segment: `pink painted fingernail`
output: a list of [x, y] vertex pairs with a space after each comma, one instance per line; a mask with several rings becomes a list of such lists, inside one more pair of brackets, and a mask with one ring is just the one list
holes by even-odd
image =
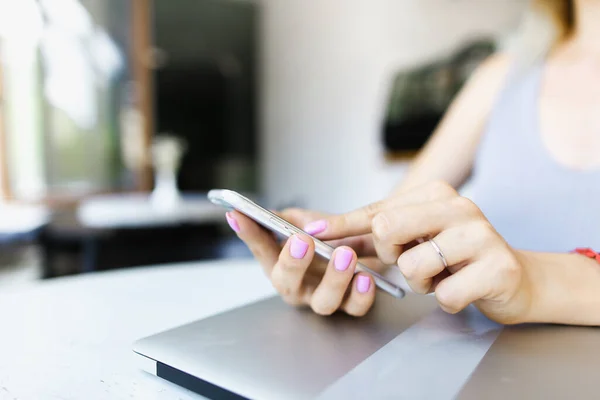
[[319, 221], [314, 221], [308, 224], [304, 227], [304, 231], [310, 235], [314, 235], [323, 232], [327, 227], [327, 221], [323, 220], [317, 220]]
[[336, 252], [334, 261], [335, 269], [339, 271], [346, 271], [349, 266], [353, 258], [353, 252], [345, 248], [341, 248]]
[[227, 212], [226, 215], [226, 219], [229, 225], [234, 231], [238, 233], [240, 232], [240, 228], [238, 223], [237, 221], [230, 212]]
[[361, 293], [366, 293], [370, 290], [371, 281], [369, 277], [364, 275], [359, 275], [357, 279], [357, 284], [356, 282], [358, 292]]
[[297, 236], [293, 236], [291, 240], [290, 249], [290, 254], [293, 258], [298, 259], [302, 259], [306, 255], [309, 245], [298, 237]]

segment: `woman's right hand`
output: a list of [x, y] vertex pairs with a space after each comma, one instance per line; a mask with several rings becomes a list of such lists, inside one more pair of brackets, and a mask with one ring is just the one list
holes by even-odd
[[[284, 244], [280, 244], [272, 233], [241, 213], [234, 211], [226, 214], [229, 225], [246, 244], [259, 262], [275, 288], [287, 303], [297, 306], [310, 306], [315, 313], [322, 315], [329, 315], [341, 310], [352, 316], [364, 316], [373, 304], [375, 296], [375, 287], [372, 277], [365, 273], [354, 274], [358, 256], [353, 248], [360, 252], [364, 247], [373, 245], [368, 237], [357, 237], [331, 243], [336, 249], [330, 262], [315, 255], [314, 241], [308, 235], [302, 234], [293, 235]], [[310, 221], [321, 220], [327, 216], [319, 213], [297, 209], [290, 209], [279, 213], [282, 218], [312, 234], [318, 233], [320, 227], [306, 226]], [[376, 259], [360, 259], [362, 263], [376, 270], [381, 270], [381, 263]]]

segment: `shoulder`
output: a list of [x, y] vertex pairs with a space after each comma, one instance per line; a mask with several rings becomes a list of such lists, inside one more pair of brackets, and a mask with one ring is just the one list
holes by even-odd
[[481, 65], [481, 67], [486, 69], [489, 71], [507, 71], [510, 66], [514, 61], [514, 56], [507, 52], [496, 52], [487, 58]]
[[481, 63], [478, 67], [472, 74], [458, 96], [458, 103], [468, 109], [471, 117], [478, 117], [486, 118], [497, 99], [500, 95], [506, 82], [514, 61], [511, 55], [504, 53], [496, 53], [491, 56]]
[[471, 86], [475, 85], [497, 90], [504, 84], [514, 62], [514, 57], [507, 53], [500, 52], [492, 55], [479, 65], [472, 75], [470, 81]]

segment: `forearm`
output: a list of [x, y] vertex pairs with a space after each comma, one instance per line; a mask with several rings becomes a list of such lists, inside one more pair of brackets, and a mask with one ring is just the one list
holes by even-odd
[[405, 179], [395, 188], [394, 193], [400, 193], [409, 189], [439, 180], [446, 182], [455, 188], [459, 187], [470, 174], [479, 140], [494, 104], [504, 82], [512, 61], [508, 55], [496, 54], [483, 63], [470, 78], [453, 101], [430, 139], [411, 165]]
[[458, 190], [459, 187], [464, 183], [466, 176], [460, 172], [453, 174], [448, 171], [443, 171], [444, 166], [440, 165], [438, 169], [434, 169], [437, 165], [422, 166], [425, 162], [421, 160], [415, 160], [409, 168], [405, 177], [393, 189], [391, 196], [399, 195], [407, 191], [426, 184], [437, 181], [442, 181], [447, 183]]
[[[457, 189], [466, 181], [471, 171], [482, 126], [474, 124], [459, 137], [452, 132], [442, 123], [440, 127], [411, 163], [402, 181], [394, 189], [391, 195], [397, 195], [420, 186], [437, 181], [442, 181]], [[460, 153], [460, 157], [455, 156]]]
[[528, 275], [532, 289], [532, 303], [528, 322], [552, 323], [578, 325], [600, 326], [600, 264], [593, 260], [577, 254], [556, 254], [525, 252], [521, 252], [527, 266]]

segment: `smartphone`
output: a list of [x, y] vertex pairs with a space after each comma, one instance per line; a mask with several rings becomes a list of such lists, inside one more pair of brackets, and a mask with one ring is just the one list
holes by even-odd
[[[234, 191], [223, 189], [213, 189], [208, 194], [208, 199], [213, 203], [224, 207], [231, 210], [237, 210], [260, 224], [266, 228], [287, 237], [300, 233], [310, 236], [314, 240], [315, 246], [315, 252], [329, 261], [333, 254], [334, 248], [308, 234], [299, 228], [269, 211], [258, 205], [249, 199]], [[377, 287], [387, 293], [397, 298], [403, 298], [405, 295], [405, 291], [381, 275], [360, 263], [357, 263], [356, 270], [367, 273], [372, 276]]]

